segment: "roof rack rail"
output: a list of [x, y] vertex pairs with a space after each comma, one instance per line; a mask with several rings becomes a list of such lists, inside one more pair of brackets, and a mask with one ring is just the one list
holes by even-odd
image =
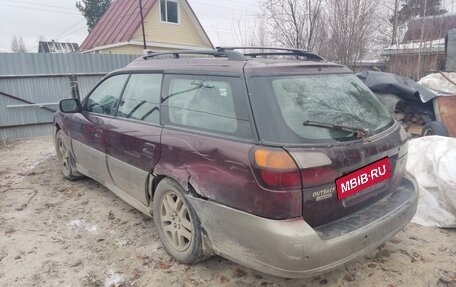
[[[263, 50], [260, 52], [243, 53], [244, 56], [255, 58], [258, 56], [278, 56], [283, 55], [301, 57], [305, 57], [310, 60], [317, 61], [324, 61], [324, 58], [314, 53], [305, 50], [288, 48], [267, 47], [257, 46], [232, 46], [230, 47], [216, 47], [217, 51], [228, 52], [226, 51], [243, 50]], [[264, 50], [273, 51], [277, 52], [265, 52]]]
[[180, 58], [181, 55], [205, 55], [217, 57], [225, 57], [229, 60], [236, 61], [243, 61], [246, 59], [242, 53], [232, 50], [220, 50], [184, 50], [165, 52], [149, 53], [141, 58], [145, 60], [152, 58], [156, 58], [163, 55], [172, 55], [176, 59]]

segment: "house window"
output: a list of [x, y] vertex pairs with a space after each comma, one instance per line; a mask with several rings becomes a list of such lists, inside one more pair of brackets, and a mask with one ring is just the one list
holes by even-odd
[[178, 8], [179, 8], [177, 0], [160, 0], [161, 17], [161, 21], [165, 22], [174, 23], [178, 23]]

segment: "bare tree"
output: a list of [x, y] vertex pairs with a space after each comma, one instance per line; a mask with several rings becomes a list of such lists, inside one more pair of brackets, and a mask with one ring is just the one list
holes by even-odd
[[283, 46], [300, 49], [314, 50], [317, 49], [316, 44], [319, 37], [321, 18], [321, 14], [323, 7], [323, 0], [266, 0], [263, 7], [265, 20], [267, 19], [272, 37]]
[[346, 65], [352, 66], [364, 57], [374, 43], [376, 31], [379, 21], [376, 12], [379, 5], [377, 0], [328, 0], [327, 17], [329, 33], [328, 46], [331, 47], [326, 56], [332, 60], [338, 61]]
[[242, 46], [270, 46], [272, 42], [269, 36], [268, 28], [266, 22], [264, 18], [257, 17], [254, 21], [248, 21], [247, 16], [243, 21], [237, 20], [233, 26], [233, 32], [236, 44]]
[[15, 35], [13, 35], [11, 43], [11, 47], [10, 47], [13, 52], [18, 53], [23, 53], [27, 52], [27, 50], [22, 37], [17, 38], [17, 36]]

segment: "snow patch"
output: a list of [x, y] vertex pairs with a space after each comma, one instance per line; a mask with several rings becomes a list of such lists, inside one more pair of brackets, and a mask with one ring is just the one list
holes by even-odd
[[98, 227], [97, 225], [89, 224], [80, 219], [76, 219], [71, 221], [67, 224], [71, 230], [78, 231], [82, 229], [83, 229], [89, 232], [96, 232], [98, 231]]
[[124, 279], [118, 274], [111, 270], [112, 269], [108, 270], [106, 276], [107, 276], [105, 280], [104, 285], [106, 287], [119, 286], [124, 283]]
[[98, 230], [98, 226], [96, 225], [86, 225], [85, 228], [87, 231], [92, 232], [97, 232]]
[[120, 247], [127, 246], [129, 242], [127, 241], [129, 240], [123, 240], [117, 239], [116, 241], [116, 245]]
[[34, 161], [23, 170], [21, 174], [23, 176], [20, 178], [23, 178], [32, 171], [40, 164], [46, 160], [51, 158], [53, 155], [53, 153], [48, 153], [43, 155], [42, 155], [38, 158], [34, 159], [36, 160]]
[[81, 220], [77, 219], [78, 220], [73, 220], [68, 223], [68, 226], [70, 226], [70, 229], [79, 229], [81, 226], [83, 222]]

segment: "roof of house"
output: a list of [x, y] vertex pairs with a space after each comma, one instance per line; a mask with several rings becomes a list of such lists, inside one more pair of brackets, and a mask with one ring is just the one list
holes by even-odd
[[[87, 50], [92, 48], [130, 40], [135, 32], [137, 31], [141, 23], [139, 1], [125, 0], [114, 0], [111, 4], [88, 36], [81, 45], [81, 50]], [[143, 10], [143, 15], [147, 15], [157, 0], [142, 0]]]
[[423, 42], [430, 41], [445, 38], [449, 30], [456, 29], [456, 17], [455, 13], [450, 15], [430, 16], [429, 17], [413, 19], [409, 21], [408, 28], [403, 40], [402, 43], [406, 43], [420, 41], [422, 28], [423, 28]]
[[[135, 0], [114, 0], [103, 15], [95, 27], [81, 45], [80, 50], [84, 51], [103, 46], [131, 41], [136, 31], [140, 28], [141, 22], [139, 1]], [[212, 44], [208, 36], [202, 27], [199, 21], [187, 0], [183, 0], [194, 18], [195, 25], [198, 25], [202, 33], [210, 44], [212, 47]], [[143, 16], [146, 17], [155, 3], [159, 2], [156, 0], [142, 0], [143, 10]]]
[[38, 53], [70, 53], [77, 52], [79, 49], [79, 45], [76, 43], [57, 42], [53, 41], [49, 42], [45, 41], [39, 41], [39, 44]]
[[445, 53], [445, 39], [436, 39], [438, 40], [433, 40], [421, 42], [414, 42], [402, 43], [384, 48], [381, 55], [384, 56], [393, 56], [405, 54], [416, 54], [420, 53], [433, 54], [441, 54]]

